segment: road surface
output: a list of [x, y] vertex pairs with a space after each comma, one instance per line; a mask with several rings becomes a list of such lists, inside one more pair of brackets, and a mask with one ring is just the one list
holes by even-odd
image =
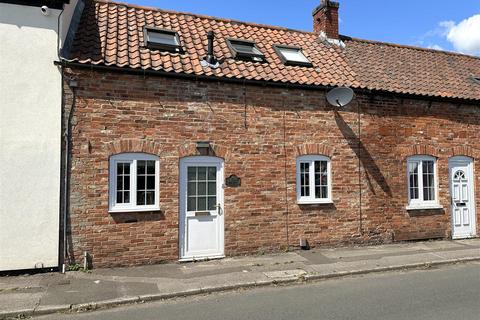
[[367, 320], [405, 320], [450, 319], [476, 320], [480, 319], [480, 262], [461, 265], [445, 266], [438, 269], [366, 275], [361, 277], [345, 278], [300, 285], [280, 287], [273, 287], [179, 299], [172, 301], [156, 302], [82, 314], [66, 315], [54, 315], [37, 318], [44, 320], [82, 320], [87, 319], [110, 320], [130, 320], [134, 319], [151, 320], [214, 320], [218, 319], [227, 320], [233, 319], [292, 320], [298, 319], [315, 320], [344, 319]]

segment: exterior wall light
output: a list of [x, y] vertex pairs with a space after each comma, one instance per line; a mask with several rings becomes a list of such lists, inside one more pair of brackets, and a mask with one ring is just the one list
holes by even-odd
[[211, 145], [209, 141], [198, 141], [196, 145], [196, 147], [200, 155], [210, 155], [212, 148], [211, 150]]

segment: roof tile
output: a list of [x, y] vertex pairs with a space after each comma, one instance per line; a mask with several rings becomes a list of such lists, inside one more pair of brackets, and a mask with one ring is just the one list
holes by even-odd
[[[480, 75], [480, 59], [464, 55], [350, 38], [344, 37], [345, 49], [318, 41], [318, 36], [314, 33], [240, 22], [230, 20], [135, 6], [97, 0], [87, 2], [75, 39], [69, 60], [80, 63], [113, 65], [123, 67], [149, 69], [233, 78], [250, 79], [309, 85], [347, 86], [409, 94], [480, 100], [480, 85], [470, 79], [472, 75]], [[143, 29], [146, 25], [178, 31], [185, 54], [161, 52], [143, 47]], [[233, 59], [225, 38], [241, 38], [255, 41], [265, 56], [266, 62], [246, 62]], [[301, 47], [313, 64], [313, 68], [284, 66], [273, 47], [274, 43]], [[202, 68], [199, 60], [206, 55], [207, 33], [210, 29], [216, 34], [215, 55], [223, 61], [218, 69]]]

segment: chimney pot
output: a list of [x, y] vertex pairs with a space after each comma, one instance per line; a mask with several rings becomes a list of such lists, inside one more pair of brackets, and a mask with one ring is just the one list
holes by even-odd
[[320, 4], [313, 12], [313, 20], [314, 32], [319, 33], [324, 32], [328, 38], [333, 39], [339, 39], [339, 17], [338, 13], [339, 7], [339, 3], [335, 1], [327, 0], [321, 0]]

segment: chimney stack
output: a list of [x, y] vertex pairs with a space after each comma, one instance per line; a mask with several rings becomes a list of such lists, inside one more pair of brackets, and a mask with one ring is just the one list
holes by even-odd
[[314, 27], [314, 32], [319, 33], [324, 32], [327, 38], [339, 40], [339, 16], [338, 18], [339, 3], [335, 1], [327, 0], [321, 0], [321, 4], [313, 11]]

